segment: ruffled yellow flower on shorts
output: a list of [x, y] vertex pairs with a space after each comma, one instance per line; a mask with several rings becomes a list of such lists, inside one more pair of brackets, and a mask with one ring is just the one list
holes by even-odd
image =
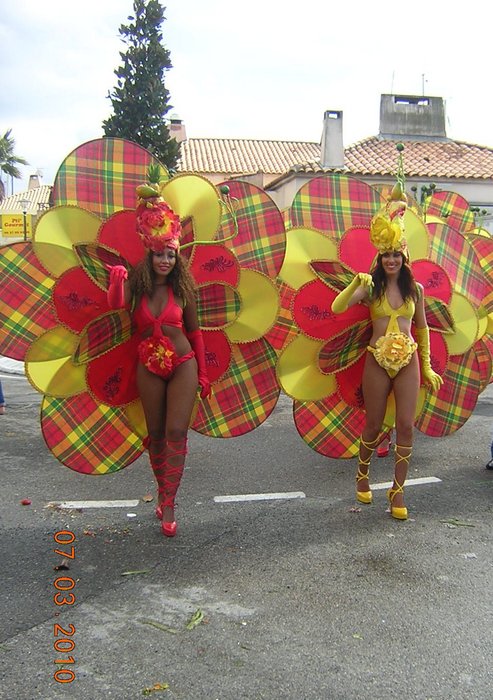
[[391, 378], [395, 377], [400, 370], [409, 364], [413, 355], [417, 348], [417, 344], [407, 334], [392, 332], [378, 338], [374, 348], [369, 345], [368, 349], [374, 356], [379, 365], [386, 370]]

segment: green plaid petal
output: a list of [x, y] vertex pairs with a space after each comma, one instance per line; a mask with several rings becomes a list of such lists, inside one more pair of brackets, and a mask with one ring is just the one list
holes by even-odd
[[443, 301], [425, 295], [424, 298], [426, 317], [430, 328], [446, 332], [454, 332], [454, 324], [453, 319], [446, 305]]
[[352, 281], [355, 275], [355, 271], [350, 268], [340, 261], [332, 260], [313, 260], [310, 264], [311, 268], [316, 275], [331, 288], [338, 293], [344, 290]]
[[342, 333], [331, 338], [329, 342], [325, 343], [322, 348], [319, 355], [319, 362], [321, 371], [327, 374], [340, 371], [347, 368], [356, 362], [366, 350], [371, 336], [371, 324], [368, 320], [355, 325], [347, 329]]
[[132, 333], [132, 323], [130, 315], [126, 310], [118, 310], [103, 315], [90, 322], [81, 334], [78, 345], [75, 351], [73, 360], [75, 365], [85, 364], [109, 351], [116, 346], [124, 342], [130, 338]]
[[105, 290], [108, 288], [109, 280], [109, 273], [106, 266], [122, 265], [127, 267], [125, 259], [117, 252], [103, 245], [93, 244], [80, 244], [73, 247], [81, 266], [96, 285]]

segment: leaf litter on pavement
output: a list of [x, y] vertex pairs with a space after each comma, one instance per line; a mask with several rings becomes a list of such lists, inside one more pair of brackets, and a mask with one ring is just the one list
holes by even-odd
[[[178, 634], [184, 631], [184, 630], [150, 619], [139, 619], [140, 622], [151, 626], [162, 631], [172, 634]], [[199, 607], [189, 618], [185, 626], [185, 630], [192, 630], [202, 622], [206, 623], [203, 612]]]

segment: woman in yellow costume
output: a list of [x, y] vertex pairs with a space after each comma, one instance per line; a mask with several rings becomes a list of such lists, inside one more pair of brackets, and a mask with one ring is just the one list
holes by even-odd
[[[361, 303], [369, 307], [372, 324], [372, 333], [365, 362], [362, 385], [366, 418], [360, 441], [356, 487], [356, 498], [361, 503], [368, 504], [373, 501], [369, 483], [369, 468], [372, 455], [379, 442], [389, 394], [393, 390], [396, 408], [395, 423], [395, 468], [393, 484], [387, 493], [391, 514], [395, 519], [406, 520], [408, 515], [404, 502], [404, 487], [412, 451], [413, 428], [420, 384], [420, 364], [422, 380], [435, 392], [442, 385], [442, 378], [431, 369], [429, 333], [425, 312], [423, 286], [415, 281], [410, 266], [404, 234], [403, 214], [406, 208], [406, 202], [400, 198], [396, 201], [392, 200], [372, 218], [369, 237], [378, 250], [378, 256], [372, 274], [358, 273], [347, 287], [335, 299], [332, 305], [333, 313], [342, 313], [355, 304]], [[412, 322], [414, 326], [415, 341], [412, 334]]]

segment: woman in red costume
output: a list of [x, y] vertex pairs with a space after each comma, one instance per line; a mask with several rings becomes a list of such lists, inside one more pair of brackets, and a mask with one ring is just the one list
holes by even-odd
[[182, 477], [187, 451], [187, 434], [199, 384], [202, 399], [210, 395], [210, 385], [207, 377], [203, 339], [198, 323], [194, 284], [185, 259], [179, 254], [179, 241], [181, 230], [179, 218], [158, 195], [140, 199], [137, 209], [137, 230], [148, 252], [145, 257], [129, 274], [124, 266], [111, 266], [107, 301], [112, 309], [127, 307], [133, 311], [133, 319], [137, 332], [142, 339], [138, 347], [136, 381], [144, 412], [148, 435], [143, 442], [149, 451], [151, 465], [158, 485], [158, 503], [155, 514], [162, 521], [163, 534], [172, 538], [176, 533], [177, 527], [174, 514], [175, 498]]
[[[404, 487], [412, 451], [413, 429], [420, 385], [420, 365], [423, 382], [436, 392], [444, 381], [431, 369], [429, 333], [425, 313], [423, 287], [415, 281], [409, 264], [406, 244], [403, 235], [403, 216], [406, 206], [404, 201], [391, 202], [371, 220], [370, 236], [379, 253], [372, 274], [358, 273], [350, 284], [334, 300], [332, 310], [337, 314], [358, 303], [368, 305], [372, 322], [372, 333], [364, 368], [362, 385], [366, 416], [366, 421], [360, 440], [358, 467], [356, 482], [356, 497], [359, 502], [367, 504], [372, 503], [372, 493], [369, 486], [369, 469], [371, 458], [380, 438], [389, 393], [393, 390], [395, 401], [395, 468], [393, 484], [387, 493], [391, 514], [395, 519], [406, 520], [408, 515], [404, 502]], [[414, 321], [415, 342], [411, 333], [411, 326]]]

